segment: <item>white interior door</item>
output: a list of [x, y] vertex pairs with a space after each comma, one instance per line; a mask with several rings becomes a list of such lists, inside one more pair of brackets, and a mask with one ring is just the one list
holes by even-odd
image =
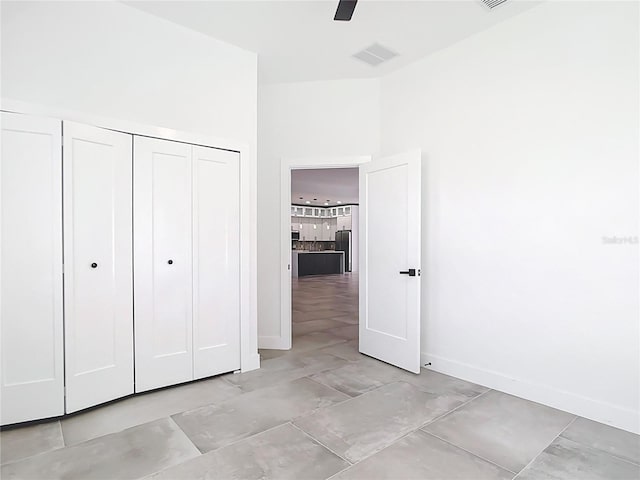
[[134, 284], [135, 322], [136, 392], [143, 391], [193, 380], [192, 324], [192, 145], [175, 142], [135, 136], [134, 141]]
[[0, 271], [0, 335], [2, 348], [0, 419], [2, 425], [62, 415], [64, 411], [62, 277], [62, 158], [60, 121], [17, 114], [1, 113], [2, 126], [0, 168], [1, 210]]
[[133, 303], [132, 278], [132, 135], [64, 121], [64, 222], [65, 348], [66, 412], [69, 413], [133, 393]]
[[240, 369], [239, 241], [239, 154], [236, 152], [193, 146], [193, 320], [194, 378], [200, 378]]
[[361, 199], [359, 212], [360, 220], [360, 309], [359, 346], [360, 352], [415, 373], [420, 373], [420, 300], [421, 198], [421, 153], [417, 150], [391, 157], [379, 159], [360, 166], [359, 182]]

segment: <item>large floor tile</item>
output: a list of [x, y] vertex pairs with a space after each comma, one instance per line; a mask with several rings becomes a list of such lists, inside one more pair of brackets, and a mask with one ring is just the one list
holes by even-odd
[[519, 480], [636, 480], [640, 478], [640, 466], [598, 450], [562, 437], [559, 437], [525, 469], [515, 478]]
[[349, 314], [332, 317], [333, 320], [339, 321], [343, 323], [350, 324], [359, 324], [359, 320], [357, 310], [356, 313]]
[[569, 439], [574, 441], [606, 452], [630, 461], [640, 464], [640, 436], [609, 426], [583, 418], [578, 418], [563, 432], [562, 437]]
[[369, 359], [351, 362], [341, 367], [313, 375], [309, 378], [331, 387], [350, 396], [354, 397], [392, 382], [387, 381], [388, 376], [383, 373], [389, 367], [381, 362]]
[[359, 325], [355, 324], [356, 325], [346, 325], [340, 326], [333, 328], [328, 329], [327, 332], [338, 337], [343, 338], [347, 340], [357, 340], [359, 337]]
[[110, 433], [114, 433], [128, 428], [202, 406], [213, 404], [217, 404], [242, 393], [240, 389], [231, 385], [221, 378], [214, 378], [135, 396], [66, 418], [62, 422], [62, 428], [66, 444], [70, 445], [78, 443]]
[[59, 420], [50, 422], [37, 424], [5, 430], [0, 433], [0, 453], [1, 463], [6, 463], [29, 457], [52, 450], [63, 447], [64, 443]]
[[441, 419], [425, 427], [426, 431], [506, 468], [514, 472], [518, 472], [541, 451], [574, 419], [573, 415], [532, 402], [495, 391], [490, 391]]
[[318, 353], [326, 353], [331, 354], [343, 359], [350, 361], [357, 361], [361, 359], [367, 357], [363, 354], [359, 353], [359, 349], [358, 340], [353, 340], [355, 341], [351, 341], [337, 344], [317, 350]]
[[307, 378], [297, 380], [276, 385], [270, 388], [265, 388], [242, 395], [220, 405], [204, 407], [172, 417], [203, 453], [213, 450], [287, 422], [297, 417], [314, 411], [319, 408], [330, 406], [348, 399], [349, 397]]
[[343, 327], [346, 325], [344, 323], [336, 320], [326, 319], [320, 320], [313, 320], [305, 322], [293, 323], [292, 326], [292, 334], [294, 338], [314, 332], [327, 330], [328, 329], [339, 327]]
[[319, 299], [313, 303], [306, 305], [302, 311], [298, 311], [294, 310], [292, 313], [292, 321], [296, 323], [305, 323], [309, 321], [320, 320], [327, 320], [346, 313], [342, 310], [330, 308], [326, 309], [318, 309], [317, 304], [327, 303]]
[[245, 373], [225, 376], [225, 380], [239, 387], [242, 391], [247, 392], [294, 380], [326, 370], [336, 368], [346, 364], [345, 360], [326, 353], [311, 352], [303, 354], [292, 353], [269, 360], [263, 361], [260, 369]]
[[408, 383], [425, 392], [439, 396], [448, 395], [451, 399], [451, 408], [454, 408], [488, 390], [487, 388], [429, 370], [423, 369], [419, 375], [414, 374], [367, 356], [361, 355], [358, 359], [339, 368], [312, 375], [313, 379], [352, 396], [356, 396], [386, 384], [400, 381]]
[[288, 423], [228, 446], [208, 453], [152, 476], [148, 480], [211, 480], [215, 479], [226, 480], [274, 479], [283, 480], [320, 480], [325, 479], [346, 468], [350, 465], [297, 429]]
[[292, 343], [292, 353], [304, 353], [337, 344], [345, 342], [347, 339], [332, 334], [327, 331], [321, 331], [319, 332], [313, 332], [305, 335], [301, 335], [295, 338]]
[[430, 370], [422, 368], [420, 374], [418, 375], [402, 370], [396, 369], [396, 375], [399, 380], [407, 382], [415, 386], [420, 390], [438, 395], [448, 395], [458, 398], [464, 402], [488, 391], [488, 388], [447, 375]]
[[511, 480], [514, 474], [493, 464], [419, 430], [404, 437], [389, 447], [371, 456], [332, 478], [332, 480], [420, 479], [425, 480]]
[[259, 354], [262, 362], [268, 360], [274, 359], [288, 354], [291, 351], [289, 350], [263, 349], [259, 349]]
[[198, 450], [172, 420], [166, 418], [92, 440], [75, 446], [63, 448], [2, 466], [1, 474], [2, 480], [17, 479], [63, 479], [68, 480], [77, 479], [81, 480], [94, 479], [135, 479], [167, 468], [199, 455]]
[[407, 383], [399, 382], [384, 386], [338, 405], [320, 410], [310, 415], [293, 422], [333, 451], [352, 462], [356, 462], [392, 443], [402, 436], [418, 428], [426, 422], [450, 410], [449, 400], [426, 393]]

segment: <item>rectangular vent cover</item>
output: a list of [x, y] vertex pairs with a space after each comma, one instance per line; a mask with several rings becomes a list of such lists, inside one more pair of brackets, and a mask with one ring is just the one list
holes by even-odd
[[399, 55], [398, 54], [383, 46], [377, 43], [376, 43], [353, 55], [353, 57], [366, 63], [372, 66], [376, 66]]
[[506, 2], [506, 0], [481, 0], [483, 4], [485, 4], [488, 8], [492, 9], [496, 7], [501, 4]]

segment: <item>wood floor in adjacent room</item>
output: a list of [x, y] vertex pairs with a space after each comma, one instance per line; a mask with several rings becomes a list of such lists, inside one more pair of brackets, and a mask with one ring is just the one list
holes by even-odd
[[262, 369], [244, 374], [228, 375], [133, 397], [58, 421], [1, 432], [2, 479], [131, 479], [140, 478], [167, 479], [430, 479], [571, 479], [634, 480], [640, 477], [640, 437], [574, 415], [427, 370], [416, 376], [358, 353], [357, 280], [356, 274], [295, 278], [293, 284], [293, 347], [291, 351], [262, 350]]

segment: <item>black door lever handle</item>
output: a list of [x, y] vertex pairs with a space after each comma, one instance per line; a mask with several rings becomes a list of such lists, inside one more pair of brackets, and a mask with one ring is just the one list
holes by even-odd
[[416, 276], [416, 269], [410, 269], [406, 271], [401, 271], [398, 273], [402, 274], [405, 274], [411, 276]]

